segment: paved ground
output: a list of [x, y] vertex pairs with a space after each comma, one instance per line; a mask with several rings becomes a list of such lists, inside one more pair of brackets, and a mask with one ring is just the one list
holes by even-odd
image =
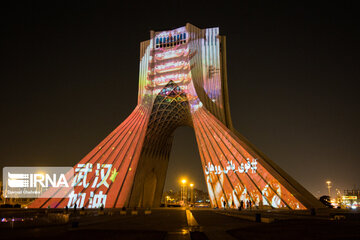
[[261, 229], [254, 227], [249, 227], [245, 229], [234, 229], [227, 232], [237, 239], [258, 240], [286, 240], [290, 239], [295, 240], [311, 239], [322, 240], [326, 240], [330, 239], [337, 240], [351, 240], [360, 239], [360, 226], [359, 222], [346, 221], [336, 222], [338, 221], [314, 220], [294, 220], [280, 221], [269, 224], [262, 225]]
[[[11, 222], [0, 223], [0, 239], [60, 239], [64, 240], [79, 239], [159, 239], [189, 239], [196, 240], [205, 239], [214, 240], [221, 239], [225, 240], [242, 239], [336, 239], [360, 239], [360, 221], [356, 218], [351, 218], [336, 220], [329, 220], [329, 217], [312, 217], [308, 214], [300, 215], [285, 213], [273, 213], [265, 212], [261, 214], [268, 216], [278, 216], [273, 223], [261, 223], [242, 219], [241, 216], [254, 216], [254, 212], [236, 212], [207, 209], [197, 209], [172, 208], [168, 209], [153, 209], [150, 215], [146, 215], [140, 210], [137, 215], [132, 215], [129, 210], [126, 215], [120, 215], [120, 210], [107, 211], [103, 216], [96, 211], [87, 211], [85, 215], [72, 215], [68, 224], [59, 224], [51, 226], [51, 222], [43, 225], [39, 224], [26, 225], [20, 222], [15, 222], [12, 228]], [[21, 211], [15, 212], [8, 212], [0, 211], [0, 217], [21, 214]], [[27, 213], [29, 216], [34, 213]]]

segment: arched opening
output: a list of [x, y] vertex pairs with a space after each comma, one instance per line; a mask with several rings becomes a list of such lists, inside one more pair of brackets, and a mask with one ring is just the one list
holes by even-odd
[[[176, 205], [181, 197], [181, 190], [182, 186], [181, 179], [185, 178], [187, 180], [186, 185], [186, 195], [188, 196], [188, 200], [192, 203], [199, 201], [204, 202], [207, 194], [207, 189], [202, 167], [197, 142], [193, 128], [186, 126], [178, 127], [174, 134], [174, 138], [169, 160], [163, 194], [162, 203], [168, 205]], [[194, 184], [192, 192], [191, 189], [190, 184]], [[166, 201], [166, 196], [170, 197]]]

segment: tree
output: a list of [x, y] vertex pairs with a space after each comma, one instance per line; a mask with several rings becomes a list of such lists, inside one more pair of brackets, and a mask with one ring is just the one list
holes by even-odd
[[320, 202], [324, 204], [326, 207], [333, 208], [332, 204], [331, 206], [330, 196], [324, 195], [319, 198]]

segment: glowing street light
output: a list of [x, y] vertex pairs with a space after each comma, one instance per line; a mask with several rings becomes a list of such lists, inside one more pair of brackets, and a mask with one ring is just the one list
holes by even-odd
[[183, 178], [182, 180], [181, 178], [181, 184], [182, 182], [181, 187], [181, 200], [185, 200], [185, 185], [187, 181], [187, 180]]
[[193, 194], [194, 196], [193, 191], [194, 184], [192, 183], [190, 183], [191, 192], [190, 193], [190, 202], [193, 203]]
[[326, 181], [326, 182], [328, 189], [329, 197], [332, 198], [330, 196], [331, 192], [330, 194], [331, 185], [331, 181], [327, 180], [329, 181]]

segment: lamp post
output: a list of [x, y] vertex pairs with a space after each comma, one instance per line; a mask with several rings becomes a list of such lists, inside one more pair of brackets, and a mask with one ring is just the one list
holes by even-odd
[[167, 207], [169, 202], [170, 196], [166, 196], [165, 201], [165, 207]]
[[330, 192], [331, 186], [331, 181], [327, 180], [329, 181], [326, 181], [328, 190], [329, 197], [331, 198], [330, 194], [332, 193]]
[[[187, 185], [185, 185], [187, 181], [186, 179], [182, 179], [181, 182], [182, 183], [181, 186], [181, 199], [182, 201], [185, 200], [185, 186]], [[184, 202], [185, 204], [185, 201]]]
[[342, 202], [342, 198], [341, 193], [339, 189], [336, 189], [336, 200], [338, 204], [338, 206], [340, 206], [341, 208]]
[[190, 185], [191, 190], [190, 195], [190, 202], [192, 205], [194, 200], [193, 197], [194, 199], [193, 193], [193, 189], [194, 185], [192, 182]]

